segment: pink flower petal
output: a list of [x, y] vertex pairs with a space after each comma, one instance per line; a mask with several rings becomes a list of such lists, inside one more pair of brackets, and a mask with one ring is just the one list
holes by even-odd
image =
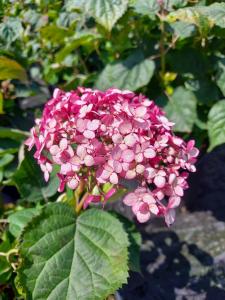
[[126, 173], [125, 178], [128, 179], [134, 179], [136, 177], [136, 173], [135, 170], [128, 170]]
[[96, 119], [95, 119], [91, 121], [88, 121], [87, 125], [87, 129], [93, 131], [97, 130], [100, 124], [100, 121]]
[[176, 213], [174, 209], [171, 209], [167, 211], [165, 215], [165, 221], [168, 227], [172, 224], [174, 223], [175, 219], [175, 217]]
[[183, 193], [183, 188], [181, 186], [177, 185], [174, 189], [174, 190], [177, 196], [178, 195], [179, 196], [183, 196], [184, 192]]
[[82, 145], [78, 145], [76, 152], [78, 156], [82, 159], [84, 159], [84, 158], [86, 154], [86, 148]]
[[84, 132], [85, 128], [86, 130], [86, 125], [87, 121], [86, 123], [83, 119], [78, 119], [76, 123], [76, 127], [78, 131], [83, 132]]
[[110, 177], [110, 182], [113, 184], [117, 184], [118, 182], [118, 177], [116, 173], [112, 173]]
[[65, 138], [61, 139], [61, 140], [59, 144], [60, 150], [63, 150], [61, 151], [65, 150], [68, 146], [68, 142], [66, 138]]
[[116, 161], [113, 162], [114, 171], [117, 173], [121, 173], [122, 171], [122, 164], [120, 162]]
[[95, 133], [93, 131], [89, 130], [85, 130], [83, 134], [84, 136], [85, 137], [89, 139], [93, 139], [95, 137]]
[[66, 164], [61, 165], [60, 173], [64, 175], [65, 175], [70, 172], [72, 171], [72, 165], [70, 163], [66, 163]]
[[126, 204], [128, 206], [133, 206], [138, 200], [138, 199], [135, 193], [131, 193], [127, 194], [123, 200], [124, 204]]
[[144, 117], [147, 111], [147, 108], [145, 106], [141, 106], [139, 107], [135, 110], [136, 115], [135, 113], [135, 116], [139, 118], [140, 118]]
[[160, 176], [156, 176], [154, 179], [154, 182], [157, 187], [161, 188], [165, 186], [166, 181], [165, 177]]
[[181, 198], [179, 197], [173, 196], [169, 198], [169, 202], [168, 207], [171, 208], [175, 208], [179, 206], [181, 201]]
[[85, 210], [93, 201], [93, 203], [97, 203], [101, 201], [101, 196], [97, 195], [88, 195], [84, 202], [83, 207]]
[[155, 204], [151, 204], [150, 203], [149, 208], [151, 212], [152, 213], [156, 215], [158, 215], [159, 211], [159, 209], [157, 205]]
[[67, 182], [68, 187], [72, 189], [76, 189], [79, 183], [77, 179], [73, 178], [71, 179]]
[[145, 170], [145, 166], [141, 164], [138, 164], [136, 167], [136, 171], [138, 174], [142, 174]]
[[145, 193], [143, 197], [143, 202], [147, 203], [148, 204], [152, 204], [156, 202], [153, 196], [149, 193]]
[[137, 139], [135, 135], [131, 133], [132, 134], [127, 135], [124, 139], [124, 142], [127, 146], [131, 147], [135, 146], [134, 145], [137, 141]]
[[120, 133], [124, 135], [130, 133], [132, 129], [132, 125], [129, 121], [125, 121], [123, 122], [119, 125], [119, 129]]
[[114, 134], [112, 137], [112, 141], [116, 144], [118, 144], [122, 142], [123, 138], [121, 134]]
[[144, 213], [138, 212], [137, 212], [136, 216], [138, 221], [141, 223], [143, 223], [147, 222], [150, 218], [150, 212], [146, 213], [142, 214]]
[[86, 166], [93, 166], [94, 164], [94, 158], [90, 155], [86, 155], [84, 158], [84, 162]]
[[144, 156], [147, 158], [154, 158], [156, 155], [156, 153], [154, 149], [150, 148], [146, 149], [144, 152]]
[[58, 146], [57, 145], [53, 145], [51, 146], [49, 152], [50, 150], [51, 155], [57, 155], [57, 154], [60, 150]]
[[124, 150], [122, 154], [122, 158], [124, 162], [129, 162], [133, 161], [135, 156], [133, 151], [128, 149], [126, 150]]

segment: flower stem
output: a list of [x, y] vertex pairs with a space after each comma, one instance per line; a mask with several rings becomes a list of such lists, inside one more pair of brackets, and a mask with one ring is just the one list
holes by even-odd
[[83, 206], [84, 202], [86, 199], [88, 195], [88, 193], [85, 193], [83, 197], [81, 198], [80, 202], [76, 205], [76, 209], [75, 209], [77, 214], [79, 214]]

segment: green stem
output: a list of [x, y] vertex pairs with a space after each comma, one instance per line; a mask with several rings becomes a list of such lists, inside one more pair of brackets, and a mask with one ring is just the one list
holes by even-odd
[[[166, 65], [165, 54], [166, 54], [165, 47], [165, 26], [163, 18], [161, 16], [160, 21], [160, 28], [161, 32], [160, 43], [159, 47], [160, 49], [160, 55], [161, 71], [161, 75], [162, 77], [165, 73], [166, 69]], [[164, 16], [163, 14], [162, 12], [162, 16]]]
[[77, 214], [79, 214], [83, 206], [84, 202], [88, 196], [90, 194], [86, 193], [85, 193], [83, 197], [81, 198], [80, 202], [76, 205], [76, 209], [75, 209]]

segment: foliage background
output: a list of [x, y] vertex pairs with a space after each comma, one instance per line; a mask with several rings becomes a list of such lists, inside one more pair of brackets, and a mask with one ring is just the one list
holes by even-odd
[[[13, 226], [17, 225], [17, 229], [6, 230], [4, 220], [15, 211], [20, 211], [25, 207], [38, 209], [38, 204], [57, 199], [57, 179], [53, 178], [47, 186], [43, 181], [40, 171], [29, 154], [24, 157], [23, 140], [28, 136], [28, 132], [33, 123], [34, 117], [40, 115], [42, 106], [47, 100], [56, 86], [66, 90], [74, 89], [81, 85], [103, 89], [114, 86], [121, 89], [129, 89], [146, 95], [165, 109], [169, 118], [176, 122], [175, 130], [185, 138], [194, 137], [202, 152], [212, 149], [225, 141], [225, 42], [225, 1], [171, 0], [158, 1], [150, 0], [68, 0], [63, 1], [39, 0], [10, 1], [2, 0], [0, 4], [0, 164], [2, 231], [2, 243], [0, 250], [6, 251], [15, 245], [16, 230], [30, 218], [26, 214], [13, 222]], [[1, 259], [2, 270], [0, 274], [3, 284], [3, 296], [16, 293], [8, 284], [14, 285], [11, 267], [5, 259]], [[18, 206], [11, 202], [19, 198]], [[8, 200], [3, 203], [3, 197]]]

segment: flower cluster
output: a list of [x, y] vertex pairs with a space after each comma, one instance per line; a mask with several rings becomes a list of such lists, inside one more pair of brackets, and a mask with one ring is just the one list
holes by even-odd
[[[36, 120], [36, 127], [31, 129], [31, 136], [26, 142], [30, 149], [35, 145], [36, 151], [34, 155], [44, 173], [46, 182], [55, 164], [60, 167], [58, 174], [60, 181], [59, 192], [63, 191], [66, 185], [72, 189], [76, 189], [81, 181], [86, 183], [89, 195], [88, 202], [85, 207], [91, 202], [101, 201], [102, 195], [108, 200], [108, 195], [103, 195], [103, 184], [110, 183], [113, 193], [120, 188], [121, 180], [137, 180], [140, 186], [134, 191], [127, 194], [123, 201], [127, 205], [131, 207], [139, 222], [145, 222], [150, 218], [150, 214], [164, 215], [167, 225], [171, 224], [174, 219], [174, 208], [179, 205], [184, 190], [188, 187], [187, 183], [188, 171], [195, 172], [194, 164], [199, 151], [194, 146], [194, 141], [186, 142], [173, 134], [171, 129], [174, 124], [167, 119], [163, 111], [151, 101], [142, 95], [137, 95], [127, 90], [122, 91], [114, 88], [109, 89], [104, 92], [87, 88], [79, 87], [76, 91], [66, 92], [58, 89], [54, 91], [53, 98], [46, 103], [42, 118]], [[100, 195], [94, 195], [93, 191], [97, 185]]]

